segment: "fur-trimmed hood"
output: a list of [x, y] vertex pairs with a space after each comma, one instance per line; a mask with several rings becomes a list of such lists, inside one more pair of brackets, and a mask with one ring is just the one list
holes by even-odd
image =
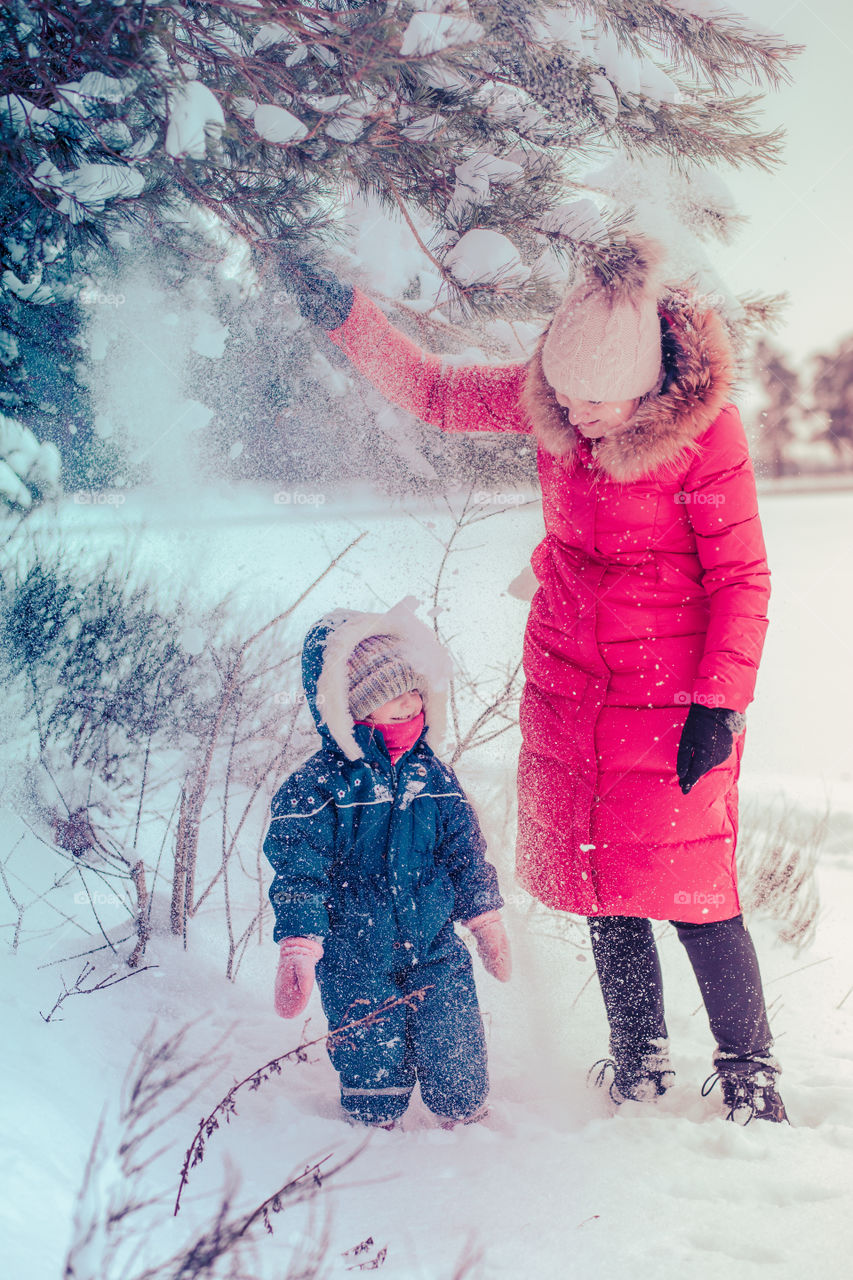
[[[645, 395], [625, 429], [592, 443], [592, 455], [598, 468], [616, 482], [630, 482], [667, 464], [684, 461], [697, 451], [696, 440], [708, 429], [730, 398], [734, 361], [730, 341], [723, 322], [715, 312], [699, 310], [685, 291], [669, 293], [659, 305], [663, 331], [668, 330], [672, 354], [672, 375], [664, 381], [664, 388]], [[568, 411], [559, 405], [542, 368], [542, 348], [549, 333], [546, 329], [528, 365], [522, 395], [523, 405], [542, 448], [556, 457], [570, 457], [579, 446], [579, 435], [569, 420]]]
[[452, 673], [451, 659], [428, 625], [415, 616], [418, 601], [413, 597], [407, 597], [386, 612], [362, 612], [340, 609], [323, 616], [310, 630], [303, 645], [302, 676], [306, 699], [321, 737], [333, 740], [349, 760], [361, 759], [364, 754], [356, 739], [354, 722], [348, 706], [347, 660], [355, 647], [370, 635], [390, 635], [399, 641], [400, 651], [418, 675], [417, 687], [423, 699], [427, 742], [434, 751], [439, 746], [445, 732], [447, 687]]

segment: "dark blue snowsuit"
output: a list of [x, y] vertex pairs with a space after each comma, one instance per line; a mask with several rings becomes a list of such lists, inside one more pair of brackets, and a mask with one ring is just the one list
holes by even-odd
[[324, 953], [316, 971], [322, 1002], [331, 1031], [359, 1018], [386, 1001], [421, 991], [409, 1006], [401, 1004], [375, 1022], [329, 1039], [329, 1055], [340, 1077], [342, 1105], [359, 1120], [376, 1123], [390, 1120], [404, 1113], [417, 1077], [425, 1104], [440, 1116], [463, 1118], [477, 1112], [489, 1091], [485, 1042], [469, 953], [452, 925], [503, 905], [493, 866], [484, 859], [485, 845], [475, 814], [453, 771], [436, 757], [422, 734], [415, 745], [393, 765], [381, 734], [368, 725], [354, 725], [354, 738], [364, 758], [348, 759], [317, 707], [317, 688], [330, 626], [324, 618], [310, 631], [303, 648], [302, 674], [306, 696], [324, 745], [286, 780], [274, 797], [264, 850], [276, 873], [269, 892], [276, 918], [274, 939], [312, 935], [323, 937]]

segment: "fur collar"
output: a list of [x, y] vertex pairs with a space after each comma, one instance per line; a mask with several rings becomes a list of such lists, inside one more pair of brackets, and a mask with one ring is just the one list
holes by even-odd
[[[733, 354], [725, 326], [715, 311], [698, 311], [686, 294], [672, 293], [658, 308], [669, 322], [676, 345], [676, 379], [665, 392], [651, 392], [643, 401], [625, 429], [594, 444], [591, 451], [597, 467], [616, 482], [629, 482], [669, 464], [685, 462], [698, 451], [697, 440], [713, 422], [729, 399], [733, 374]], [[548, 333], [546, 329], [527, 367], [521, 400], [542, 448], [558, 458], [568, 458], [578, 448], [578, 435], [544, 375], [540, 353]]]

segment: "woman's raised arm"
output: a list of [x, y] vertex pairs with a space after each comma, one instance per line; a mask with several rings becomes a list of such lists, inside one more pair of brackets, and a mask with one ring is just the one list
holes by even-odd
[[526, 433], [533, 429], [519, 401], [527, 364], [457, 366], [424, 351], [392, 325], [377, 305], [359, 291], [355, 289], [352, 307], [344, 322], [328, 332], [332, 340], [387, 399], [431, 425], [450, 431], [506, 431]]

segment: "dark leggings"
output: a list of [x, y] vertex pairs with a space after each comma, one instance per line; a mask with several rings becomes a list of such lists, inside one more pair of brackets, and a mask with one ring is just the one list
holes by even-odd
[[[671, 921], [694, 969], [718, 1050], [734, 1057], [768, 1050], [772, 1042], [755, 948], [740, 914], [728, 920], [696, 924]], [[592, 948], [610, 1027], [612, 1051], [642, 1047], [647, 1041], [667, 1037], [660, 964], [650, 919], [612, 916], [589, 919]]]

